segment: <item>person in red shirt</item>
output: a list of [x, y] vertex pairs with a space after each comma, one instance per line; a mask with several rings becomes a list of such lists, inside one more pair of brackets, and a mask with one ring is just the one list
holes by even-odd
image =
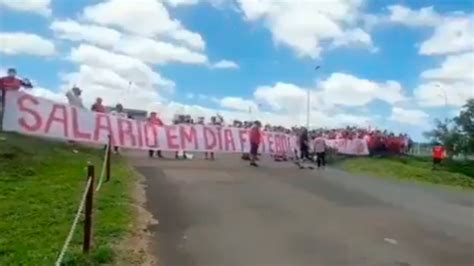
[[16, 77], [16, 70], [12, 68], [11, 68], [7, 70], [7, 76], [0, 78], [0, 131], [2, 127], [3, 115], [3, 110], [5, 102], [5, 95], [7, 91], [16, 91], [20, 89], [22, 87], [27, 88], [31, 88], [33, 87], [28, 79], [21, 80], [17, 78]]
[[104, 105], [102, 103], [102, 98], [98, 97], [100, 98], [97, 98], [95, 103], [92, 105], [91, 110], [95, 112], [102, 113], [106, 113], [106, 109]]
[[[151, 111], [150, 116], [148, 119], [148, 123], [159, 127], [164, 126], [164, 124], [160, 118], [158, 117], [156, 112], [152, 112]], [[161, 151], [162, 150], [156, 150], [156, 154], [159, 158], [163, 158]], [[154, 154], [155, 151], [151, 149], [149, 151], [149, 157], [152, 158]]]
[[258, 166], [256, 162], [257, 159], [258, 151], [261, 139], [261, 124], [259, 121], [255, 121], [254, 125], [250, 130], [250, 165], [253, 166], [257, 167]]
[[442, 146], [438, 143], [437, 145], [432, 148], [433, 165], [432, 170], [435, 170], [437, 165], [441, 164], [442, 161], [445, 156], [445, 150], [443, 146]]

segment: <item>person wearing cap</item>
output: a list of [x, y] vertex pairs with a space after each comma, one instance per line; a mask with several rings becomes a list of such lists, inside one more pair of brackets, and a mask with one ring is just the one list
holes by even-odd
[[250, 138], [250, 165], [253, 166], [257, 167], [258, 165], [256, 162], [258, 154], [258, 151], [261, 139], [261, 125], [260, 121], [255, 121], [253, 126], [250, 130], [250, 134], [249, 132]]
[[82, 93], [81, 89], [75, 86], [72, 89], [66, 93], [66, 96], [70, 105], [73, 106], [83, 109], [84, 107], [82, 102], [81, 93]]

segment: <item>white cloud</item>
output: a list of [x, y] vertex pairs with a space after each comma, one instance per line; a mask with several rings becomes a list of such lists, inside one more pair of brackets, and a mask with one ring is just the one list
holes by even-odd
[[222, 107], [240, 111], [247, 111], [247, 112], [251, 111], [253, 112], [258, 111], [258, 107], [256, 103], [254, 101], [250, 100], [243, 99], [239, 97], [225, 97], [220, 100], [220, 106]]
[[[264, 25], [272, 32], [273, 40], [277, 43], [284, 44], [295, 50], [301, 56], [308, 56], [314, 58], [319, 57], [322, 47], [324, 43], [333, 41], [337, 44], [342, 45], [348, 45], [353, 42], [372, 48], [372, 42], [370, 36], [361, 29], [356, 26], [361, 17], [360, 11], [363, 6], [362, 1], [358, 0], [334, 0], [326, 4], [317, 1], [297, 0], [283, 0], [279, 1], [269, 0], [237, 0], [246, 19], [250, 21], [255, 21], [262, 20]], [[348, 33], [351, 35], [349, 38], [345, 35]]]
[[192, 51], [186, 48], [169, 43], [157, 41], [149, 38], [128, 36], [122, 39], [115, 47], [116, 50], [150, 63], [162, 64], [172, 62], [176, 62], [194, 64], [206, 64], [208, 60], [206, 55]]
[[387, 7], [390, 12], [389, 21], [400, 24], [408, 26], [417, 27], [427, 26], [427, 27], [431, 26], [435, 26], [439, 25], [442, 21], [442, 17], [431, 7], [424, 7], [417, 10], [413, 10], [407, 7], [399, 5], [394, 5]]
[[350, 45], [357, 46], [357, 45], [361, 46], [372, 47], [371, 51], [376, 51], [376, 48], [374, 48], [371, 37], [368, 33], [363, 30], [359, 28], [355, 28], [357, 29], [352, 29], [347, 31], [341, 36], [335, 39], [333, 43], [336, 46], [352, 46]]
[[455, 82], [445, 83], [439, 82], [430, 81], [423, 83], [416, 88], [415, 87], [414, 94], [415, 98], [421, 106], [428, 107], [452, 106], [456, 107], [460, 107], [466, 103], [467, 99], [474, 98], [474, 86], [472, 82]]
[[59, 38], [75, 41], [85, 41], [95, 45], [103, 46], [107, 47], [111, 47], [119, 41], [121, 37], [121, 33], [113, 29], [107, 28], [105, 27], [87, 24], [80, 24], [73, 20], [68, 19], [66, 20], [57, 20], [53, 21], [50, 27]]
[[7, 8], [18, 11], [36, 13], [45, 16], [50, 16], [51, 14], [51, 10], [50, 6], [51, 0], [0, 0], [0, 7], [4, 6]]
[[465, 17], [458, 17], [448, 18], [435, 28], [434, 34], [427, 40], [422, 43], [420, 47], [420, 54], [429, 55], [442, 55], [474, 50], [474, 18], [470, 15]]
[[51, 100], [55, 102], [65, 103], [67, 102], [66, 98], [64, 94], [60, 92], [54, 92], [48, 89], [41, 87], [35, 87], [31, 89], [25, 90], [24, 91], [37, 97], [39, 97]]
[[217, 62], [212, 65], [213, 68], [224, 69], [238, 69], [239, 67], [240, 66], [236, 63], [232, 61], [228, 60], [222, 60], [218, 62]]
[[414, 91], [415, 99], [423, 106], [430, 106], [432, 107], [448, 105], [457, 107], [461, 106], [470, 98], [474, 98], [474, 52], [469, 52], [469, 53], [447, 56], [439, 68], [431, 69], [424, 71], [421, 75], [424, 80]]
[[391, 115], [389, 119], [390, 120], [405, 124], [414, 125], [419, 126], [427, 123], [427, 119], [430, 118], [428, 114], [421, 110], [409, 109], [405, 109], [397, 107], [393, 107]]
[[0, 32], [0, 52], [10, 55], [25, 54], [29, 55], [44, 56], [52, 56], [55, 52], [55, 46], [53, 42], [37, 35], [28, 33], [18, 32], [11, 33], [5, 32]]
[[279, 82], [272, 86], [260, 86], [255, 90], [254, 95], [255, 99], [260, 102], [270, 106], [274, 110], [281, 111], [279, 110], [294, 111], [296, 112], [304, 109], [306, 105], [301, 103], [306, 103], [307, 94], [306, 90], [297, 86], [293, 84], [287, 83]]
[[100, 68], [109, 69], [115, 72], [127, 80], [132, 82], [140, 87], [152, 87], [153, 85], [157, 85], [161, 88], [168, 89], [174, 87], [175, 83], [162, 77], [159, 73], [155, 72], [147, 65], [138, 59], [124, 55], [113, 53], [94, 46], [81, 44], [79, 47], [72, 49], [70, 56], [71, 60], [80, 64], [88, 65], [93, 67]]
[[422, 78], [426, 79], [444, 81], [446, 82], [451, 81], [464, 81], [474, 83], [474, 52], [468, 52], [470, 53], [459, 54], [446, 57], [442, 63], [440, 68], [426, 70], [421, 74]]
[[349, 106], [363, 106], [376, 99], [392, 104], [405, 100], [403, 93], [403, 89], [399, 83], [395, 81], [388, 81], [381, 83], [359, 78], [345, 73], [334, 73], [318, 85], [323, 89], [318, 93], [321, 100], [327, 104], [337, 104]]
[[193, 5], [198, 3], [200, 1], [198, 0], [164, 0], [165, 2], [171, 6], [175, 7], [183, 5]]
[[101, 25], [106, 25], [115, 26], [125, 30], [131, 33], [147, 37], [153, 37], [161, 35], [175, 39], [193, 48], [202, 50], [205, 46], [205, 43], [199, 34], [191, 32], [183, 27], [180, 21], [171, 18], [166, 8], [162, 2], [154, 0], [137, 0], [132, 4], [127, 0], [109, 0], [85, 8], [82, 15], [85, 19]]

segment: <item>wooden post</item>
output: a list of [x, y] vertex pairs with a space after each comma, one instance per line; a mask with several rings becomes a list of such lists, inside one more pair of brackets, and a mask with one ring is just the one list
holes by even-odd
[[111, 171], [111, 154], [112, 144], [111, 137], [109, 134], [108, 139], [108, 146], [106, 160], [106, 181], [107, 183], [110, 179]]
[[92, 236], [92, 216], [93, 202], [94, 182], [95, 174], [93, 165], [89, 163], [88, 166], [87, 176], [87, 180], [91, 179], [91, 182], [88, 188], [88, 191], [86, 196], [85, 207], [85, 213], [84, 230], [83, 253], [89, 253], [91, 244]]

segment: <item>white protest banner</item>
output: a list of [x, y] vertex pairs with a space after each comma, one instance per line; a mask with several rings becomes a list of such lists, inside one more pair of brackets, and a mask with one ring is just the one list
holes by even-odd
[[369, 155], [369, 152], [367, 142], [363, 139], [336, 139], [332, 140], [326, 140], [326, 144], [330, 147], [336, 150], [338, 153], [348, 155], [359, 155], [357, 156], [365, 155]]
[[[10, 91], [6, 95], [3, 124], [3, 130], [8, 131], [13, 131], [25, 134], [35, 135], [79, 142], [106, 143], [110, 134], [114, 146], [135, 149], [147, 149], [199, 151], [230, 152], [246, 152], [250, 150], [249, 137], [249, 130], [240, 128], [207, 126], [201, 125], [181, 125], [155, 126], [144, 121], [128, 119], [101, 113], [97, 113], [64, 104], [54, 102], [25, 93], [16, 91]], [[293, 136], [281, 133], [263, 132], [260, 148], [261, 153], [293, 153], [294, 147]]]

